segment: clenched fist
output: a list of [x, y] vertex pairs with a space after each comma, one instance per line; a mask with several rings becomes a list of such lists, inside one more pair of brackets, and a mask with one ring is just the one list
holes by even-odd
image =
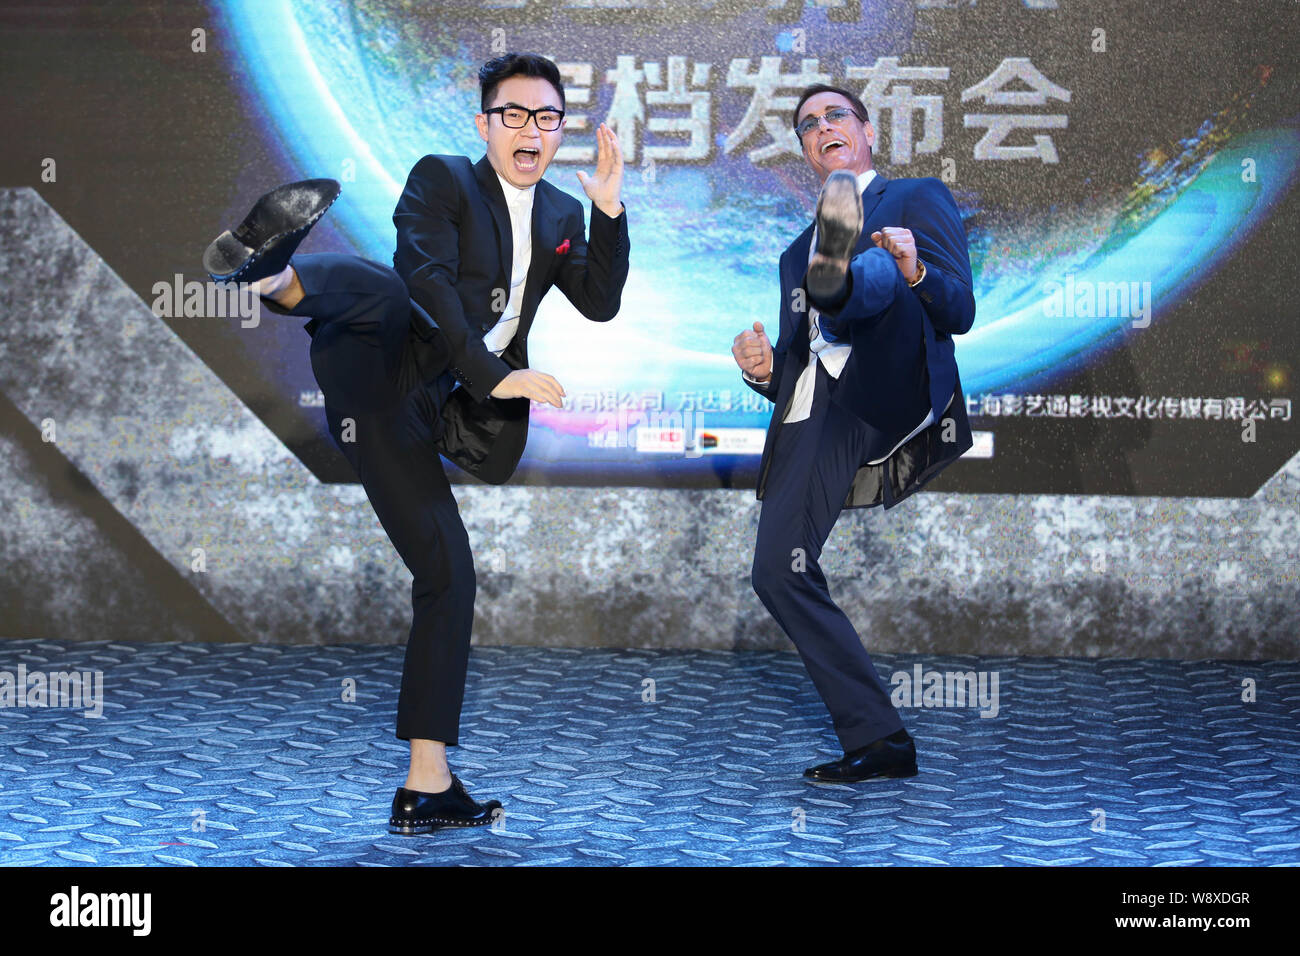
[[883, 229], [872, 233], [871, 238], [877, 247], [884, 249], [892, 255], [905, 280], [910, 283], [915, 280], [918, 270], [915, 238], [910, 230], [902, 227], [884, 227]]
[[772, 370], [772, 347], [761, 322], [755, 321], [752, 330], [744, 330], [733, 339], [732, 353], [739, 367], [751, 377], [765, 384], [770, 378]]

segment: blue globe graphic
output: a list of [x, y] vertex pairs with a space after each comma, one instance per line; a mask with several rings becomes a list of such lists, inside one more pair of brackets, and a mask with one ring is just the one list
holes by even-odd
[[[560, 62], [610, 64], [630, 50], [659, 61], [682, 53], [711, 67], [709, 87], [721, 91], [728, 63], [736, 57], [780, 56], [789, 69], [799, 42], [823, 52], [861, 48], [844, 42], [845, 28], [811, 3], [798, 23], [774, 28], [761, 5], [665, 3], [656, 16], [584, 18], [579, 11], [541, 13], [463, 1], [424, 5], [368, 2], [309, 3], [292, 0], [232, 0], [222, 8], [268, 125], [301, 175], [342, 178], [345, 194], [331, 213], [362, 256], [391, 263], [394, 238], [391, 214], [408, 170], [427, 153], [484, 154], [472, 117], [479, 110], [477, 68], [498, 45], [540, 52]], [[1176, 151], [1142, 164], [1135, 180], [1098, 185], [1094, 196], [1044, 209], [1033, 220], [993, 229], [968, 223], [978, 313], [974, 328], [956, 344], [966, 394], [1021, 389], [1068, 373], [1122, 340], [1131, 317], [1047, 313], [1046, 294], [1065, 275], [1077, 286], [1130, 281], [1137, 262], [1149, 279], [1154, 321], [1182, 300], [1249, 236], [1296, 179], [1300, 132], [1295, 124], [1236, 135], [1232, 111], [1221, 111], [1180, 142]], [[743, 393], [730, 352], [731, 337], [757, 319], [775, 336], [779, 306], [776, 259], [810, 220], [818, 182], [797, 157], [755, 163], [749, 153], [773, 140], [758, 126], [739, 149], [727, 149], [727, 137], [744, 123], [747, 96], [714, 97], [713, 138], [706, 159], [692, 162], [629, 162], [623, 183], [632, 245], [632, 269], [617, 320], [599, 325], [585, 322], [557, 292], [543, 300], [529, 345], [532, 365], [557, 375], [569, 391], [663, 392], [715, 390]], [[880, 4], [870, 27], [873, 47], [904, 55], [912, 46], [909, 19], [887, 15], [898, 5]], [[541, 414], [533, 425], [555, 434], [529, 444], [531, 457], [560, 454], [549, 441], [582, 430], [561, 414]], [[556, 161], [545, 178], [588, 205], [575, 170], [594, 171], [594, 162]], [[605, 88], [596, 77], [587, 103], [570, 87], [569, 115], [588, 113], [587, 134], [603, 117]], [[762, 426], [769, 412], [737, 407], [712, 414], [713, 425]], [[979, 194], [951, 186], [964, 214], [989, 211]], [[566, 132], [565, 145], [591, 141]], [[998, 255], [1011, 248], [1035, 250], [1030, 254]], [[856, 55], [837, 52], [835, 59], [853, 63]]]

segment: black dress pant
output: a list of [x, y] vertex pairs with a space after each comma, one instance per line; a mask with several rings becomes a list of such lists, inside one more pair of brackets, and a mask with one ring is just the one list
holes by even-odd
[[329, 432], [354, 469], [382, 527], [412, 575], [412, 619], [406, 650], [398, 703], [396, 737], [457, 743], [468, 661], [477, 580], [468, 538], [435, 442], [440, 409], [454, 384], [450, 372], [425, 381], [410, 330], [410, 302], [405, 283], [392, 269], [353, 255], [296, 255], [291, 261], [306, 295], [288, 314], [312, 317], [311, 366], [323, 394]]

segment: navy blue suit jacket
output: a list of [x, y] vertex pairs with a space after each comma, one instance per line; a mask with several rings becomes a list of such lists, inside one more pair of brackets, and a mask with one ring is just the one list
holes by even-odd
[[[876, 431], [867, 461], [882, 457], [917, 426], [930, 408], [937, 428], [959, 381], [952, 336], [969, 331], [975, 319], [975, 305], [965, 231], [956, 204], [947, 188], [937, 177], [889, 179], [877, 172], [863, 192], [864, 226], [851, 263], [852, 295], [838, 312], [821, 311], [822, 332], [853, 347], [832, 399]], [[763, 497], [772, 449], [796, 383], [809, 358], [809, 326], [803, 289], [813, 229], [811, 223], [780, 256], [780, 332], [773, 346], [773, 371], [767, 385], [746, 384], [774, 402], [758, 481], [757, 498]], [[887, 225], [911, 229], [926, 276], [916, 287], [908, 286], [890, 253], [876, 247], [869, 236]], [[945, 465], [971, 446], [970, 430], [962, 413], [957, 446]], [[846, 506], [855, 506], [852, 492]]]

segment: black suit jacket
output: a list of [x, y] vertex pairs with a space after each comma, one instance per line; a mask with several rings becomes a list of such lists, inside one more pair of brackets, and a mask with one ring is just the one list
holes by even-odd
[[[937, 177], [888, 179], [877, 171], [863, 193], [864, 225], [853, 256], [867, 253], [884, 261], [854, 259], [854, 290], [871, 303], [871, 315], [852, 315], [822, 311], [822, 326], [853, 349], [832, 400], [852, 413], [875, 432], [867, 462], [887, 453], [923, 419], [928, 405], [935, 421], [887, 461], [874, 466], [863, 463], [843, 505], [849, 509], [883, 502], [887, 508], [919, 488], [974, 444], [960, 387], [952, 336], [969, 331], [975, 319], [975, 306], [966, 237], [959, 211], [947, 187]], [[797, 311], [795, 291], [803, 285], [814, 227], [810, 224], [786, 249], [779, 262], [781, 292], [780, 333], [773, 347], [772, 376], [766, 385], [746, 384], [774, 402], [757, 487], [757, 498], [763, 498], [773, 448], [797, 380], [809, 361], [810, 348], [808, 311]], [[877, 249], [869, 236], [886, 225], [911, 229], [927, 275], [916, 287], [909, 287], [888, 253]]]
[[406, 283], [412, 300], [412, 326], [427, 352], [421, 368], [431, 378], [449, 371], [460, 383], [443, 404], [440, 451], [462, 468], [487, 482], [501, 484], [513, 474], [527, 442], [529, 399], [495, 399], [489, 394], [511, 370], [528, 368], [527, 339], [541, 297], [557, 285], [582, 315], [593, 321], [607, 321], [617, 314], [630, 263], [626, 210], [613, 219], [592, 205], [590, 244], [585, 235], [582, 204], [543, 179], [536, 184], [532, 208], [532, 252], [516, 334], [499, 358], [484, 345], [483, 337], [499, 320], [509, 294], [513, 244], [510, 217], [502, 187], [486, 156], [474, 164], [464, 156], [426, 155], [412, 169], [393, 216], [398, 236], [393, 267]]

